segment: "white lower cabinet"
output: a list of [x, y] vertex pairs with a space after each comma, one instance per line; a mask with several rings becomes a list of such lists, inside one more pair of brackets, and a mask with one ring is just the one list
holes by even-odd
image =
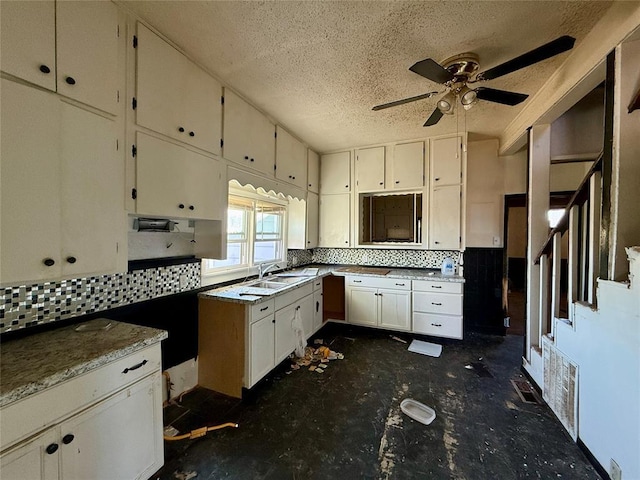
[[248, 387], [253, 386], [270, 371], [274, 368], [275, 336], [275, 316], [272, 310], [271, 313], [264, 317], [251, 323], [249, 329], [249, 348], [248, 355], [249, 370]]
[[411, 330], [411, 282], [407, 280], [392, 279], [361, 276], [347, 276], [346, 282], [347, 319], [349, 323], [388, 328], [396, 330]]
[[312, 332], [314, 333], [322, 327], [323, 323], [323, 282], [322, 278], [314, 280], [313, 305], [313, 325]]
[[459, 339], [463, 339], [463, 284], [454, 282], [421, 281], [413, 280], [413, 332], [422, 334]]
[[[9, 417], [31, 412], [38, 419], [21, 423], [27, 431], [34, 425], [45, 429], [30, 436], [28, 432], [18, 432], [16, 419], [6, 419], [6, 436], [2, 439], [8, 446], [0, 456], [0, 470], [3, 480], [44, 479], [81, 480], [89, 478], [99, 480], [147, 478], [163, 465], [162, 420], [162, 399], [160, 361], [160, 344], [120, 360], [106, 366], [4, 408], [2, 414]], [[78, 408], [85, 400], [104, 393], [115, 375], [119, 377], [120, 388], [94, 404], [90, 403]], [[75, 410], [62, 417], [56, 417], [62, 405], [76, 405]], [[134, 378], [128, 379], [123, 369], [125, 364]], [[12, 438], [27, 437], [21, 442], [12, 445]], [[68, 394], [75, 392], [75, 398], [69, 399]]]
[[238, 398], [242, 398], [242, 388], [251, 388], [296, 349], [296, 334], [293, 324], [296, 313], [300, 314], [306, 341], [312, 335], [322, 326], [322, 279], [318, 278], [255, 304], [234, 303], [213, 297], [204, 296], [200, 298], [199, 315], [199, 344], [198, 379], [201, 386]]

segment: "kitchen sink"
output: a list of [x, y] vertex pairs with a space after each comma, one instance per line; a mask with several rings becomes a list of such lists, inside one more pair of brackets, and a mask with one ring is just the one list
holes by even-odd
[[248, 286], [256, 288], [263, 288], [267, 289], [278, 290], [286, 287], [289, 284], [279, 282], [275, 282], [262, 280], [257, 282], [246, 285]]
[[268, 277], [267, 282], [274, 282], [288, 284], [292, 284], [300, 282], [304, 280], [308, 279], [308, 277], [298, 276], [299, 277], [293, 276], [270, 276], [272, 277]]

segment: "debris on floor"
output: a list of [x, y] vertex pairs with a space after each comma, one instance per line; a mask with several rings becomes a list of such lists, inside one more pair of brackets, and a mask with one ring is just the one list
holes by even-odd
[[408, 348], [409, 351], [412, 352], [417, 353], [434, 357], [440, 357], [442, 350], [442, 345], [422, 341], [418, 340], [413, 340]]
[[403, 339], [393, 335], [390, 335], [390, 338], [398, 342], [405, 343], [406, 345], [407, 341]]
[[197, 477], [198, 473], [194, 471], [186, 472], [180, 472], [176, 471], [175, 473], [174, 471], [174, 477], [178, 480], [189, 480], [195, 477]]
[[403, 413], [404, 413], [411, 418], [425, 425], [432, 423], [436, 416], [435, 412], [432, 408], [425, 405], [424, 404], [413, 399], [407, 398], [402, 401], [400, 406]]
[[332, 360], [340, 360], [344, 359], [343, 353], [335, 352], [325, 345], [317, 343], [319, 339], [314, 340], [314, 345], [320, 345], [316, 348], [309, 346], [306, 347], [304, 357], [296, 357], [293, 353], [290, 357], [291, 363], [290, 370], [285, 373], [289, 375], [292, 371], [299, 370], [303, 367], [309, 367], [308, 371], [315, 371], [322, 374]]
[[537, 404], [541, 403], [538, 393], [534, 389], [528, 381], [524, 380], [520, 380], [512, 379], [511, 382], [521, 400], [526, 403], [532, 403]]
[[179, 434], [179, 431], [175, 428], [172, 426], [165, 426], [163, 430], [163, 435], [169, 437], [173, 437]]
[[465, 368], [469, 370], [473, 370], [479, 377], [486, 377], [493, 378], [493, 375], [491, 373], [484, 364], [485, 363], [479, 362], [472, 362], [469, 364], [465, 365]]

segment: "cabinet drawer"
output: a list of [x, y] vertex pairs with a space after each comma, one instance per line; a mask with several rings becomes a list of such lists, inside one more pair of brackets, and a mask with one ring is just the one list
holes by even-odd
[[161, 352], [160, 343], [151, 346], [48, 389], [2, 408], [0, 416], [0, 430], [2, 434], [0, 451], [16, 442], [42, 430], [58, 420], [68, 416], [89, 405], [152, 373], [161, 369]]
[[275, 303], [273, 299], [255, 304], [251, 306], [251, 313], [250, 322], [252, 323], [263, 318], [268, 315], [275, 313]]
[[433, 313], [455, 315], [462, 315], [463, 301], [462, 295], [419, 292], [413, 292], [413, 310], [419, 312]]
[[294, 303], [313, 292], [313, 285], [310, 281], [309, 283], [294, 289], [293, 291], [285, 293], [275, 298], [275, 307], [276, 311]]
[[413, 317], [413, 332], [423, 334], [450, 338], [463, 339], [463, 321], [462, 316], [454, 316], [431, 314], [414, 312]]
[[411, 281], [403, 279], [384, 278], [365, 276], [347, 276], [345, 282], [346, 286], [380, 288], [399, 290], [411, 290]]
[[322, 290], [323, 284], [323, 278], [319, 278], [313, 281], [313, 290], [314, 292], [320, 290]]
[[447, 282], [433, 281], [413, 280], [413, 290], [416, 291], [430, 292], [445, 293], [452, 293], [463, 294], [463, 283], [459, 282]]

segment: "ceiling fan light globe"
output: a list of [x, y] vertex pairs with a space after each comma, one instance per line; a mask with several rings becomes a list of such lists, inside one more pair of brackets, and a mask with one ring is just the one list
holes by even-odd
[[449, 92], [437, 101], [437, 107], [442, 113], [447, 114], [452, 114], [453, 112], [455, 97], [451, 92]]
[[460, 100], [462, 105], [467, 109], [477, 102], [477, 92], [465, 86], [463, 90], [460, 95]]

